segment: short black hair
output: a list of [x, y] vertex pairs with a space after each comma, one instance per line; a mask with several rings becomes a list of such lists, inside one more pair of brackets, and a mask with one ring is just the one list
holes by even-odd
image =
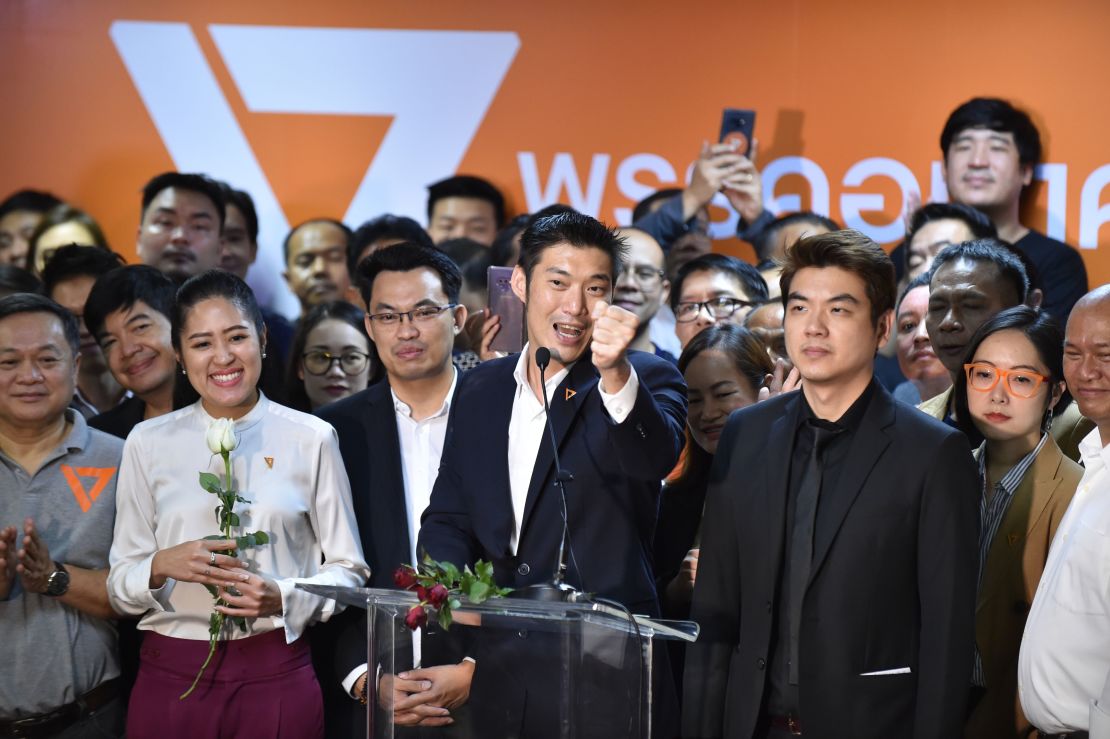
[[197, 193], [208, 198], [214, 206], [219, 220], [219, 230], [222, 231], [225, 218], [226, 197], [223, 184], [203, 174], [170, 171], [157, 175], [143, 186], [140, 220], [142, 222], [152, 201], [162, 192], [170, 188]]
[[428, 186], [427, 216], [430, 223], [435, 205], [440, 200], [453, 197], [478, 199], [490, 203], [495, 213], [496, 228], [500, 228], [504, 225], [505, 217], [505, 206], [504, 197], [500, 191], [489, 181], [480, 177], [469, 175], [456, 175], [439, 181]]
[[407, 272], [422, 268], [430, 269], [438, 274], [449, 303], [458, 303], [462, 279], [459, 267], [445, 254], [437, 249], [410, 242], [404, 242], [376, 250], [358, 265], [359, 287], [364, 302], [370, 310], [373, 283], [377, 276], [383, 272]]
[[995, 226], [989, 217], [975, 208], [959, 203], [943, 203], [933, 202], [921, 206], [911, 215], [905, 240], [904, 257], [904, 270], [909, 271], [910, 244], [917, 233], [928, 223], [943, 220], [958, 220], [965, 224], [972, 234], [973, 239], [997, 239], [998, 235]]
[[976, 262], [988, 262], [995, 265], [1002, 280], [1009, 283], [1014, 290], [1019, 305], [1026, 302], [1030, 286], [1028, 274], [1021, 260], [1015, 255], [1013, 247], [996, 239], [978, 239], [944, 247], [936, 256], [932, 266], [927, 274], [930, 284], [941, 267], [950, 262], [961, 260]]
[[326, 301], [315, 305], [301, 318], [293, 336], [288, 364], [285, 373], [285, 405], [307, 413], [311, 411], [311, 405], [304, 386], [304, 380], [296, 376], [303, 361], [303, 356], [308, 337], [312, 330], [327, 319], [339, 320], [352, 326], [367, 341], [369, 360], [368, 385], [372, 385], [379, 380], [384, 373], [375, 345], [368, 335], [364, 319], [364, 313], [347, 301]]
[[895, 304], [895, 315], [896, 317], [902, 303], [910, 291], [922, 287], [929, 288], [930, 284], [929, 279], [929, 274], [926, 272], [919, 275], [906, 284], [900, 293]]
[[723, 272], [736, 278], [753, 303], [759, 303], [768, 300], [769, 292], [766, 281], [755, 267], [744, 261], [732, 256], [716, 253], [708, 253], [691, 260], [682, 266], [673, 282], [669, 300], [672, 310], [676, 309], [680, 299], [684, 283], [691, 274], [702, 272]]
[[225, 183], [220, 183], [224, 186], [225, 204], [225, 217], [227, 206], [234, 206], [242, 213], [245, 223], [248, 239], [253, 244], [257, 244], [259, 229], [259, 224], [256, 207], [252, 198], [246, 191], [234, 189]]
[[679, 195], [683, 192], [680, 188], [663, 188], [640, 200], [634, 207], [632, 214], [632, 220], [633, 224], [641, 220], [652, 213], [657, 208], [656, 204]]
[[[1038, 355], [1049, 371], [1048, 383], [1052, 385], [1063, 380], [1063, 355], [1064, 333], [1055, 319], [1045, 311], [1024, 305], [1018, 305], [1001, 311], [990, 318], [981, 325], [969, 341], [963, 363], [970, 363], [981, 345], [988, 337], [1005, 330], [1018, 330], [1033, 344]], [[962, 367], [956, 377], [954, 396], [957, 417], [960, 427], [967, 433], [975, 428], [968, 404], [967, 376]], [[1072, 399], [1066, 389], [1051, 415], [1063, 411]], [[1045, 417], [1046, 422], [1049, 415], [1046, 410]], [[1050, 388], [1047, 397], [1052, 397]]]
[[27, 211], [43, 214], [64, 202], [51, 193], [29, 189], [22, 189], [11, 194], [0, 203], [0, 218], [12, 212], [21, 211]]
[[36, 313], [47, 313], [57, 317], [62, 325], [65, 338], [71, 349], [75, 358], [78, 353], [80, 344], [80, 331], [78, 321], [72, 313], [52, 300], [42, 295], [30, 293], [17, 293], [0, 299], [0, 320], [19, 314]]
[[197, 304], [208, 299], [224, 299], [235, 305], [254, 326], [260, 342], [265, 340], [265, 323], [255, 295], [249, 286], [235, 274], [218, 269], [210, 269], [190, 278], [177, 290], [172, 315], [171, 325], [172, 329], [171, 338], [174, 349], [181, 350], [181, 336], [189, 311]]
[[20, 267], [3, 263], [0, 267], [0, 297], [18, 293], [29, 293], [42, 294], [42, 283], [32, 273]]
[[521, 249], [518, 263], [525, 273], [526, 280], [530, 281], [532, 272], [545, 250], [563, 244], [579, 248], [598, 248], [607, 254], [611, 261], [610, 277], [614, 282], [623, 267], [627, 250], [626, 242], [615, 230], [595, 219], [566, 206], [550, 206], [534, 214], [521, 237]]
[[884, 250], [869, 237], [857, 230], [846, 229], [825, 234], [808, 235], [800, 239], [786, 250], [780, 277], [781, 297], [785, 310], [791, 297], [791, 287], [793, 280], [800, 271], [807, 268], [838, 268], [856, 275], [863, 282], [870, 305], [872, 324], [877, 327], [882, 316], [895, 308], [896, 292], [895, 269], [892, 261]]
[[35, 263], [38, 250], [38, 244], [44, 233], [55, 226], [67, 223], [78, 223], [91, 235], [91, 243], [82, 242], [78, 245], [95, 247], [105, 251], [110, 251], [110, 247], [102, 229], [92, 216], [86, 212], [64, 202], [48, 211], [36, 227], [29, 240], [29, 248], [27, 258], [27, 264], [32, 267]]
[[57, 285], [65, 280], [80, 276], [90, 276], [97, 278], [124, 265], [123, 259], [114, 252], [92, 247], [75, 245], [67, 245], [58, 249], [43, 270], [42, 277], [44, 294], [50, 296]]
[[525, 229], [531, 218], [531, 214], [525, 213], [515, 217], [498, 232], [489, 248], [491, 264], [498, 266], [512, 266], [517, 262], [514, 253], [516, 249], [514, 242]]
[[1001, 133], [1012, 133], [1021, 165], [1033, 166], [1040, 162], [1043, 153], [1039, 131], [1027, 113], [1001, 98], [977, 97], [962, 104], [951, 113], [945, 124], [940, 137], [942, 156], [945, 160], [953, 140], [962, 132], [969, 129], [985, 129]]
[[412, 218], [391, 214], [384, 214], [363, 222], [353, 233], [348, 244], [348, 271], [351, 276], [356, 276], [359, 258], [364, 250], [373, 243], [386, 239], [410, 242], [429, 247], [434, 247], [434, 242], [423, 227]]
[[821, 226], [831, 232], [841, 230], [841, 226], [830, 218], [811, 211], [801, 211], [780, 216], [763, 228], [754, 239], [752, 244], [759, 260], [767, 260], [774, 251], [774, 241], [778, 234], [785, 228], [798, 223], [808, 223]]
[[128, 311], [139, 301], [171, 320], [177, 285], [159, 270], [147, 265], [128, 265], [109, 271], [98, 278], [89, 294], [84, 311], [84, 319], [89, 332], [99, 341], [104, 333], [104, 325], [107, 317], [118, 311]]
[[282, 245], [283, 251], [283, 261], [287, 266], [289, 262], [290, 250], [290, 244], [291, 240], [300, 229], [306, 226], [316, 224], [328, 224], [336, 227], [344, 233], [346, 242], [345, 249], [349, 256], [350, 250], [350, 244], [353, 234], [352, 230], [345, 224], [338, 220], [325, 217], [317, 217], [303, 221], [292, 228], [286, 235]]

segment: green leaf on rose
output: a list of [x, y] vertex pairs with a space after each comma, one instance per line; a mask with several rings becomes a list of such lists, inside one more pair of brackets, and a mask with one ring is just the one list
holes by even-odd
[[474, 603], [482, 603], [489, 597], [490, 587], [487, 583], [480, 581], [476, 581], [472, 585], [467, 594], [470, 601]]
[[222, 492], [222, 487], [218, 476], [209, 472], [199, 472], [199, 480], [200, 486], [205, 490], [210, 493], [218, 495]]
[[480, 560], [475, 564], [475, 572], [478, 578], [487, 582], [491, 582], [494, 575], [494, 568], [492, 563]]
[[438, 613], [438, 622], [441, 628], [445, 630], [449, 628], [452, 622], [452, 616], [450, 608], [441, 608]]

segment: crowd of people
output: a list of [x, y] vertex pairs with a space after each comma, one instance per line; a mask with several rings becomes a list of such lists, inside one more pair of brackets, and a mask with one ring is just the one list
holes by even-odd
[[[461, 566], [491, 561], [498, 586], [519, 589], [547, 581], [566, 527], [571, 536], [567, 583], [646, 615], [697, 621], [698, 641], [654, 653], [654, 737], [1110, 737], [1110, 514], [1105, 449], [1110, 439], [1110, 287], [1089, 285], [1079, 252], [1020, 223], [1022, 199], [1042, 151], [1030, 116], [1003, 100], [977, 97], [952, 111], [939, 138], [950, 203], [926, 203], [906, 214], [906, 239], [891, 253], [818, 213], [769, 213], [756, 163], [727, 144], [703, 145], [686, 188], [661, 190], [636, 205], [631, 222], [614, 229], [561, 204], [510, 219], [501, 193], [483, 178], [458, 174], [428, 187], [427, 224], [385, 213], [354, 228], [325, 215], [296, 225], [283, 239], [284, 277], [302, 309], [293, 322], [259, 303], [244, 279], [258, 252], [259, 222], [249, 194], [203, 174], [161, 173], [143, 186], [133, 265], [112, 251], [93, 217], [45, 192], [21, 190], [0, 205], [0, 646], [0, 736], [361, 736], [370, 710], [385, 710], [401, 736], [559, 736], [545, 656], [506, 668], [528, 650], [445, 646], [428, 636], [393, 674], [367, 663], [366, 614], [297, 588], [297, 583], [394, 588], [394, 570], [429, 557]], [[737, 236], [754, 247], [756, 264], [712, 251], [707, 205], [720, 192], [740, 215]], [[489, 295], [490, 267], [511, 267], [510, 289], [524, 307], [520, 352], [495, 349], [510, 329]], [[610, 715], [590, 717], [591, 736], [621, 736]], [[559, 495], [549, 432], [571, 477]]]

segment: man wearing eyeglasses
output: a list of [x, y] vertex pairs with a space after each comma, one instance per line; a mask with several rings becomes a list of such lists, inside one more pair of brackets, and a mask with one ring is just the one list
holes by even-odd
[[741, 326], [753, 307], [768, 299], [768, 286], [755, 267], [734, 257], [720, 254], [705, 254], [689, 262], [680, 269], [673, 284], [670, 299], [676, 322], [675, 330], [683, 348], [701, 331], [717, 323], [731, 322]]
[[[385, 380], [321, 409], [318, 415], [336, 428], [353, 495], [355, 513], [371, 575], [369, 587], [393, 587], [392, 573], [401, 565], [417, 563], [416, 544], [422, 510], [427, 506], [438, 472], [458, 375], [451, 362], [454, 340], [466, 320], [466, 308], [458, 304], [462, 276], [453, 261], [435, 249], [407, 242], [377, 250], [359, 264], [360, 289], [367, 308], [366, 326], [385, 371]], [[317, 640], [317, 654], [335, 656], [330, 674], [323, 665], [328, 736], [351, 736], [366, 725], [365, 709], [355, 699], [367, 698], [367, 673], [364, 610], [332, 619]], [[390, 674], [379, 678], [378, 694], [398, 703], [410, 697], [410, 710], [394, 713], [396, 725], [438, 726], [452, 722], [451, 711], [465, 702], [475, 664], [468, 659], [457, 663], [412, 670], [405, 680]], [[423, 635], [412, 657], [427, 666], [431, 653], [443, 653]]]
[[652, 342], [650, 331], [651, 322], [663, 303], [668, 299], [670, 291], [670, 281], [666, 278], [664, 268], [665, 255], [657, 240], [644, 231], [630, 227], [618, 229], [618, 234], [625, 240], [628, 249], [624, 266], [615, 283], [613, 303], [636, 315], [639, 323], [629, 349], [653, 353], [672, 362], [677, 362], [677, 357]]

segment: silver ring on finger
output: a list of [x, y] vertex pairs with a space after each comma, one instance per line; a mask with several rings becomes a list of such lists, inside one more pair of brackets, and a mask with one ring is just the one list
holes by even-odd
[[215, 551], [210, 551], [209, 564], [211, 566], [216, 566], [216, 558], [217, 556]]

